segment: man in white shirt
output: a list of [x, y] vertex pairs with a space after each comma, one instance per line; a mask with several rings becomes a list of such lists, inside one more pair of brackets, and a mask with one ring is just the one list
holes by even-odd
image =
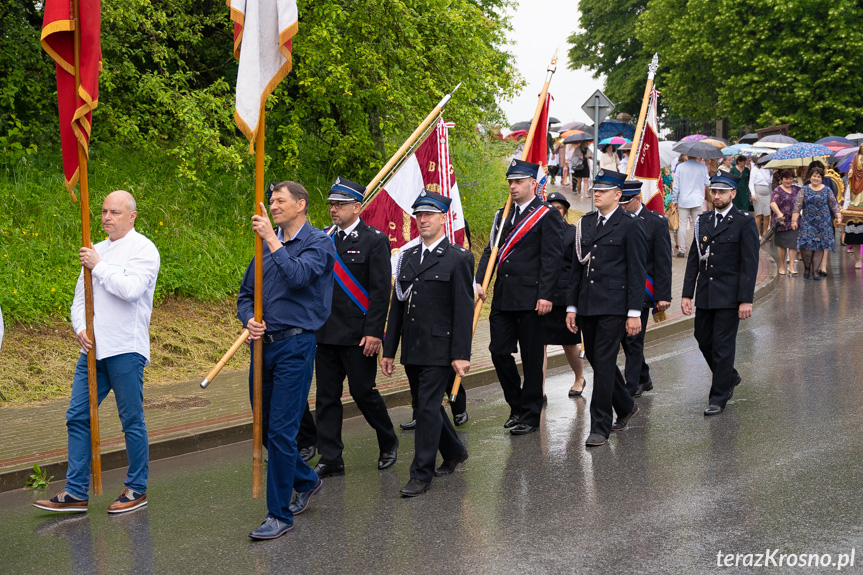
[[701, 212], [707, 189], [710, 184], [710, 178], [706, 166], [695, 158], [691, 157], [679, 164], [676, 168], [672, 189], [672, 196], [671, 207], [677, 209], [679, 216], [679, 248], [678, 257], [685, 257], [685, 246], [690, 245], [691, 241], [687, 235], [689, 228], [689, 219], [692, 218], [693, 224]]
[[82, 348], [76, 368], [67, 419], [68, 437], [68, 467], [66, 488], [50, 499], [33, 502], [37, 508], [57, 512], [87, 512], [91, 456], [87, 352], [95, 345], [98, 398], [99, 404], [113, 388], [125, 438], [129, 467], [123, 492], [108, 508], [108, 514], [128, 512], [146, 505], [148, 469], [148, 440], [143, 408], [143, 369], [150, 360], [149, 329], [155, 286], [160, 265], [160, 257], [154, 243], [133, 229], [137, 213], [134, 197], [126, 191], [118, 190], [108, 195], [104, 201], [101, 214], [102, 227], [109, 238], [90, 248], [79, 248], [80, 264], [92, 271], [95, 343], [88, 338], [85, 313], [83, 269], [78, 279], [71, 311], [71, 318], [77, 341]]

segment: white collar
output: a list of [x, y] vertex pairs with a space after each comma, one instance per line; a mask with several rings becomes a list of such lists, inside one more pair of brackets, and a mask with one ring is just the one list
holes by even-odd
[[446, 236], [445, 232], [443, 235], [430, 245], [426, 247], [424, 240], [421, 242], [422, 250], [429, 250], [430, 252], [434, 250], [443, 240]]
[[615, 212], [619, 209], [619, 205], [613, 208], [611, 212], [610, 211], [607, 215], [603, 215], [599, 210], [597, 211], [599, 219], [600, 218], [605, 218], [605, 221], [608, 221]]
[[356, 228], [359, 225], [360, 219], [358, 216], [357, 219], [349, 226], [348, 227], [343, 229], [337, 226], [337, 232], [343, 232], [347, 235], [350, 235]]
[[641, 206], [640, 204], [638, 211], [634, 212], [634, 215], [639, 216], [640, 216], [641, 211], [644, 209], [643, 203]]
[[716, 212], [715, 207], [714, 210], [714, 218], [718, 215], [722, 215], [723, 219], [725, 218], [733, 206], [733, 204], [729, 203], [728, 207], [722, 212]]

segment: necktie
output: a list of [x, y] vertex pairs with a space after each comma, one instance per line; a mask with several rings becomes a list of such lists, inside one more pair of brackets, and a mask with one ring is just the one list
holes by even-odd
[[519, 206], [516, 206], [514, 212], [513, 220], [512, 221], [513, 225], [515, 225], [518, 220], [519, 214], [519, 210], [520, 212]]
[[718, 227], [722, 220], [723, 219], [723, 215], [721, 214], [717, 214], [716, 217], [716, 226]]
[[597, 231], [601, 230], [603, 227], [605, 222], [605, 218], [604, 216], [600, 216], [599, 221], [597, 225]]
[[423, 250], [421, 261], [420, 263], [421, 263], [429, 256], [430, 252], [430, 250], [426, 248], [426, 249]]

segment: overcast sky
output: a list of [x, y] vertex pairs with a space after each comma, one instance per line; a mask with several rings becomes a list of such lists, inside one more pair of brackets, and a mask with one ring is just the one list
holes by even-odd
[[550, 114], [563, 122], [578, 121], [592, 124], [592, 120], [580, 108], [597, 88], [601, 90], [604, 78], [593, 79], [590, 71], [585, 69], [574, 71], [568, 68], [568, 46], [566, 39], [578, 26], [579, 14], [576, 0], [520, 0], [512, 19], [513, 30], [511, 38], [515, 44], [508, 49], [515, 55], [516, 64], [526, 83], [521, 92], [510, 101], [502, 101], [501, 106], [511, 123], [532, 119], [545, 77], [547, 68], [556, 48], [560, 45], [560, 57], [557, 70], [552, 79], [549, 90], [554, 99], [550, 105]]

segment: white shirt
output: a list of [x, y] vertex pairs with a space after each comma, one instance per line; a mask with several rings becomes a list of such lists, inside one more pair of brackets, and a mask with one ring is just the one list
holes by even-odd
[[715, 208], [714, 210], [714, 227], [716, 224], [716, 216], [721, 215], [724, 221], [725, 217], [726, 218], [728, 213], [733, 205], [733, 204], [729, 203], [728, 207], [723, 211], [721, 212], [716, 212]]
[[424, 240], [421, 244], [420, 259], [420, 263], [421, 265], [424, 258], [425, 250], [432, 252], [439, 245], [446, 235], [444, 234], [430, 245], [426, 247]]
[[[160, 265], [160, 258], [157, 248], [149, 239], [131, 229], [124, 237], [116, 241], [106, 240], [96, 244], [95, 249], [101, 260], [92, 270], [94, 310], [94, 324], [96, 356], [98, 360], [126, 353], [140, 353], [145, 359], [145, 366], [150, 363], [150, 348], [149, 325], [153, 307], [154, 290]], [[76, 334], [86, 329], [83, 275], [83, 268], [77, 282], [71, 313], [73, 328]]]
[[753, 165], [750, 169], [749, 190], [752, 196], [756, 196], [756, 186], [766, 186], [769, 188], [771, 184], [772, 175], [771, 170], [757, 167]]
[[344, 232], [346, 236], [350, 235], [356, 228], [359, 225], [360, 219], [359, 216], [353, 223], [346, 228], [343, 229], [339, 226], [336, 233]]
[[532, 196], [522, 204], [516, 204], [516, 206], [513, 210], [513, 214], [511, 217], [511, 223], [514, 223], [517, 216], [524, 212], [527, 207], [533, 200], [534, 196]]
[[705, 199], [705, 187], [710, 186], [710, 179], [706, 166], [696, 160], [691, 159], [679, 164], [676, 168], [672, 189], [672, 203], [677, 204], [679, 208], [693, 208], [701, 206]]

